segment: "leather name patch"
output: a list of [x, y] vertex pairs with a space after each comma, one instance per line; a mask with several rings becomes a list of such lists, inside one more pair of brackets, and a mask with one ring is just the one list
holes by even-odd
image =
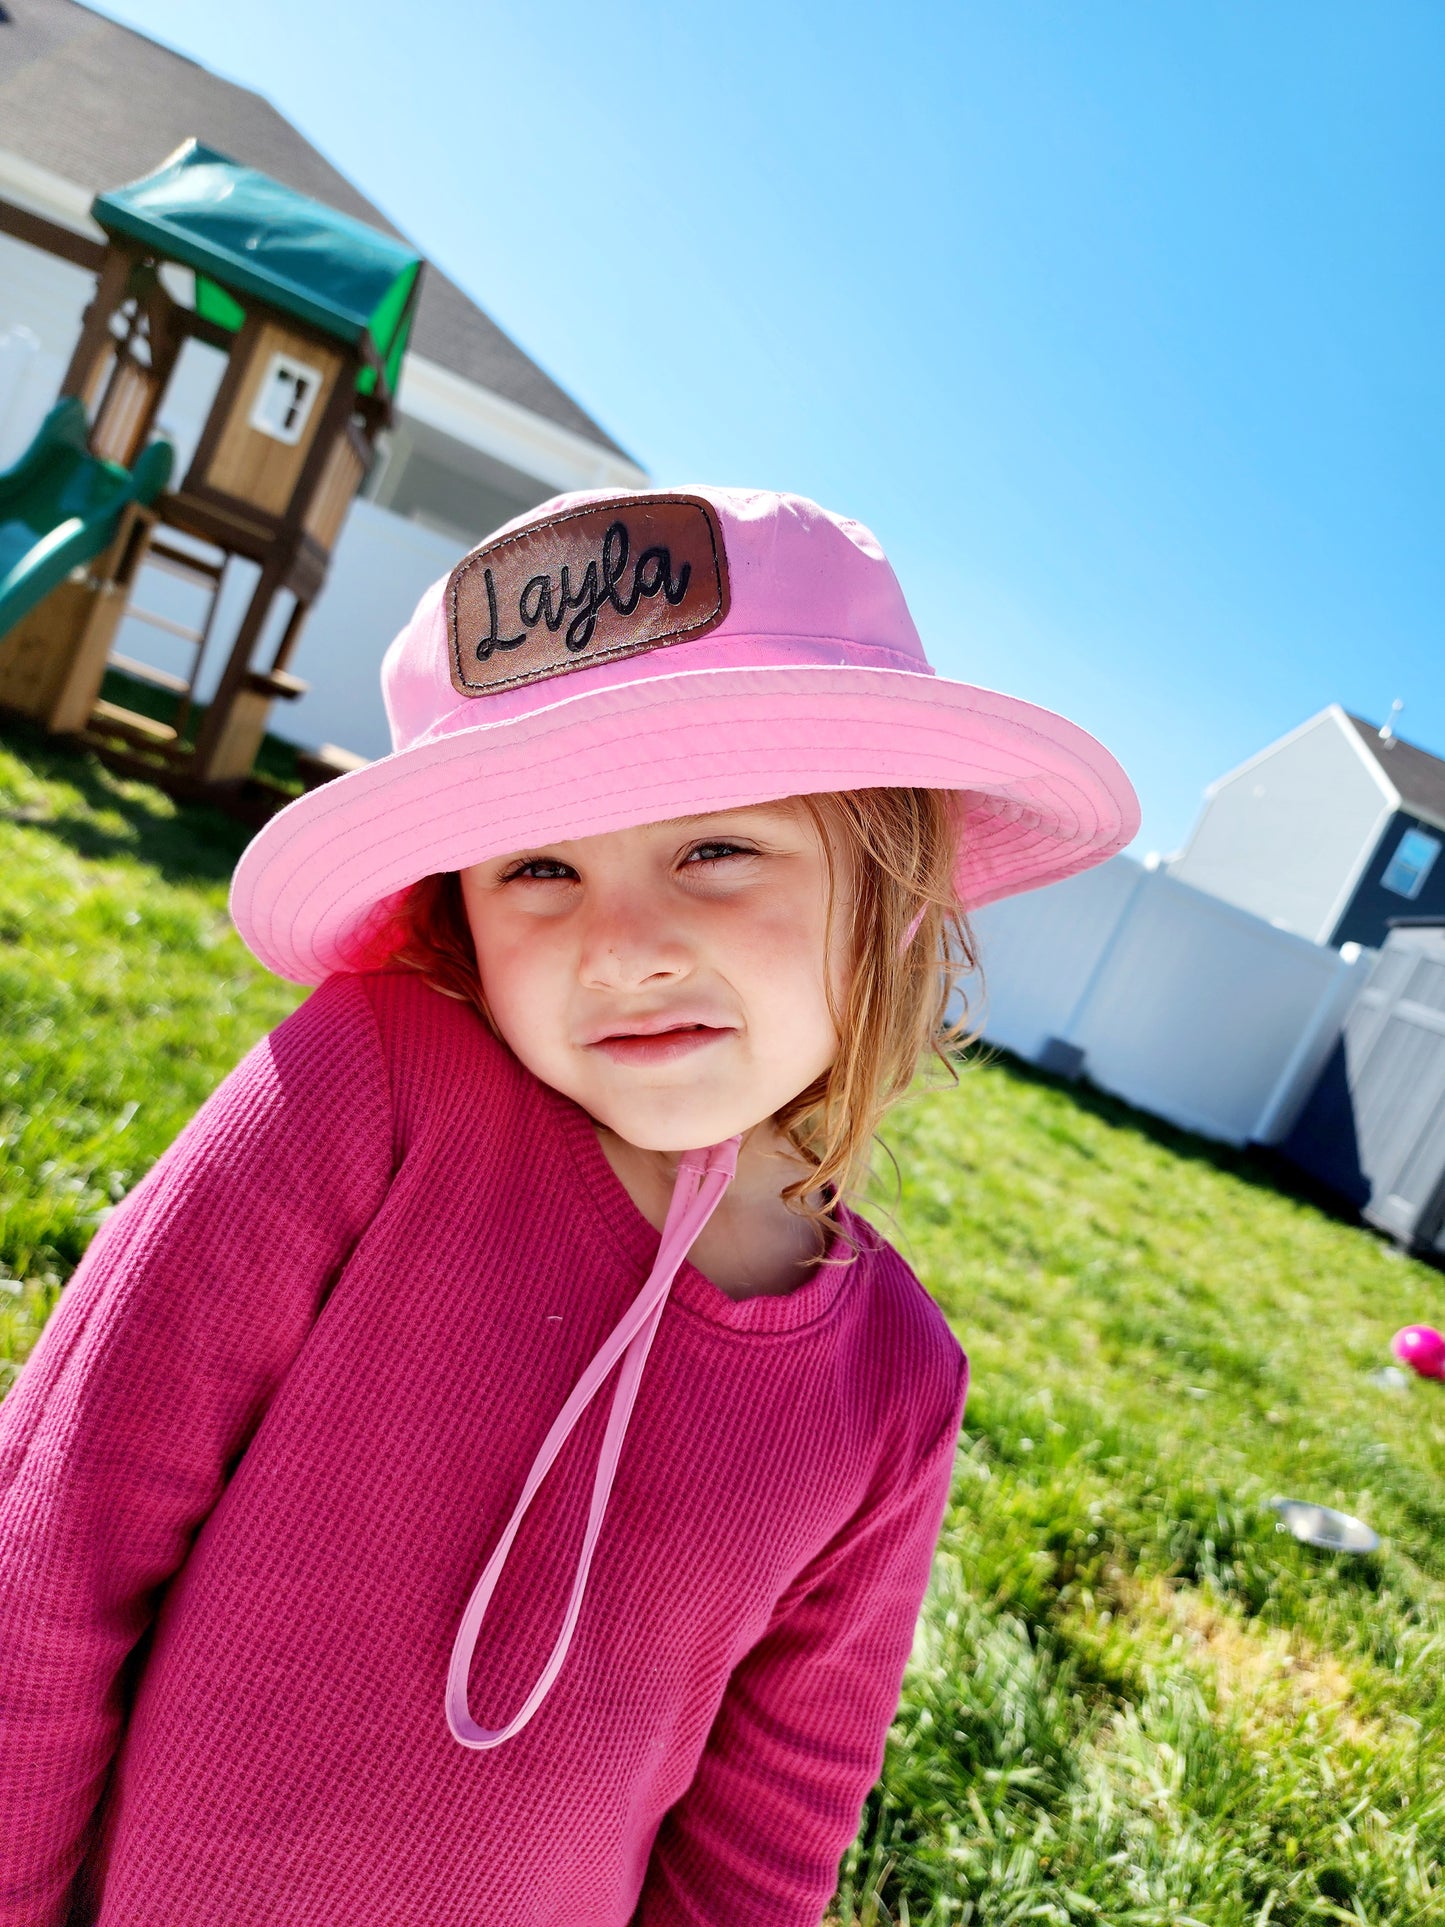
[[486, 544], [463, 559], [446, 584], [445, 599], [453, 686], [464, 696], [483, 695], [703, 635], [723, 620], [730, 604], [727, 565], [720, 528], [710, 504], [700, 498], [681, 495], [619, 498], [572, 509]]

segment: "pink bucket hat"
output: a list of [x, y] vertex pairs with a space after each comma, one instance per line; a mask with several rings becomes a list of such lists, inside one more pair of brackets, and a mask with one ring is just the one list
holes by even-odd
[[419, 879], [531, 845], [808, 793], [887, 785], [957, 791], [965, 819], [959, 890], [969, 908], [1063, 878], [1104, 860], [1131, 840], [1139, 824], [1135, 793], [1117, 761], [1082, 729], [1035, 704], [934, 675], [887, 557], [869, 530], [797, 496], [736, 488], [561, 495], [503, 527], [426, 593], [381, 668], [394, 752], [295, 801], [259, 832], [236, 868], [230, 908], [241, 935], [262, 962], [282, 976], [306, 984], [368, 963], [388, 901]]

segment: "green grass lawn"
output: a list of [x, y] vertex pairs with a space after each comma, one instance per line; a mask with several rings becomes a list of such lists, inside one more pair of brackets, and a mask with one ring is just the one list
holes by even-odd
[[271, 977], [251, 958], [228, 923], [227, 880], [249, 832], [216, 811], [180, 808], [150, 785], [118, 779], [96, 762], [50, 746], [40, 735], [11, 724], [0, 737], [0, 1354], [12, 1369], [23, 1358], [102, 1215], [130, 1188], [249, 1045], [292, 1010], [302, 992]]
[[[1445, 1386], [1375, 1384], [1398, 1325], [1445, 1321], [1442, 1275], [1277, 1187], [1259, 1162], [1180, 1135], [1089, 1091], [1067, 1090], [1008, 1063], [973, 1060], [957, 1088], [915, 1098], [887, 1133], [903, 1175], [892, 1231], [970, 1350], [975, 1376], [955, 1491], [883, 1779], [843, 1873], [838, 1921], [937, 1923], [1440, 1923], [1445, 1907]], [[21, 1361], [93, 1229], [253, 1039], [299, 997], [255, 966], [225, 921], [225, 882], [246, 833], [13, 729], [0, 738], [0, 1356]], [[1322, 1500], [1368, 1517], [1385, 1538], [1379, 1556], [1349, 1563], [1303, 1549], [1277, 1532], [1266, 1502], [1276, 1492]]]

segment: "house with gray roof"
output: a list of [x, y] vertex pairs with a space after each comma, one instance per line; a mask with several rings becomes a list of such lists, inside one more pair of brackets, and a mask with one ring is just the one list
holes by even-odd
[[[281, 721], [285, 733], [307, 743], [331, 739], [371, 756], [388, 747], [374, 673], [382, 651], [426, 587], [482, 534], [561, 489], [644, 486], [645, 471], [434, 262], [430, 262], [400, 386], [397, 421], [335, 553], [330, 580], [307, 629], [300, 667], [313, 688]], [[6, 0], [0, 11], [0, 199], [89, 240], [102, 238], [88, 211], [95, 194], [146, 175], [190, 137], [374, 227], [398, 235], [395, 225], [263, 97], [73, 0]], [[57, 390], [95, 283], [86, 268], [0, 232], [0, 469], [22, 452]], [[219, 378], [216, 352], [190, 342], [170, 388], [160, 426], [178, 446], [178, 469], [185, 469]], [[357, 634], [366, 636], [366, 674], [358, 675]], [[168, 608], [163, 585], [152, 599]]]
[[1399, 737], [1390, 725], [1378, 727], [1332, 704], [1210, 785], [1189, 841], [1167, 865], [1170, 875], [1321, 945], [1382, 945], [1391, 921], [1445, 916], [1445, 761]]

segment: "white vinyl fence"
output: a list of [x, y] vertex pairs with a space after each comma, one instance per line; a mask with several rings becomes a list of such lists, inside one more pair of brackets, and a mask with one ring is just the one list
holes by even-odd
[[975, 916], [986, 986], [983, 1013], [984, 1037], [1026, 1058], [1055, 1065], [1082, 1051], [1082, 1073], [1096, 1085], [1185, 1128], [1235, 1144], [1278, 1142], [1288, 1131], [1330, 1051], [1375, 953], [1350, 944], [1338, 952], [1295, 935], [1127, 857], [1118, 857], [1079, 877], [984, 909]]

